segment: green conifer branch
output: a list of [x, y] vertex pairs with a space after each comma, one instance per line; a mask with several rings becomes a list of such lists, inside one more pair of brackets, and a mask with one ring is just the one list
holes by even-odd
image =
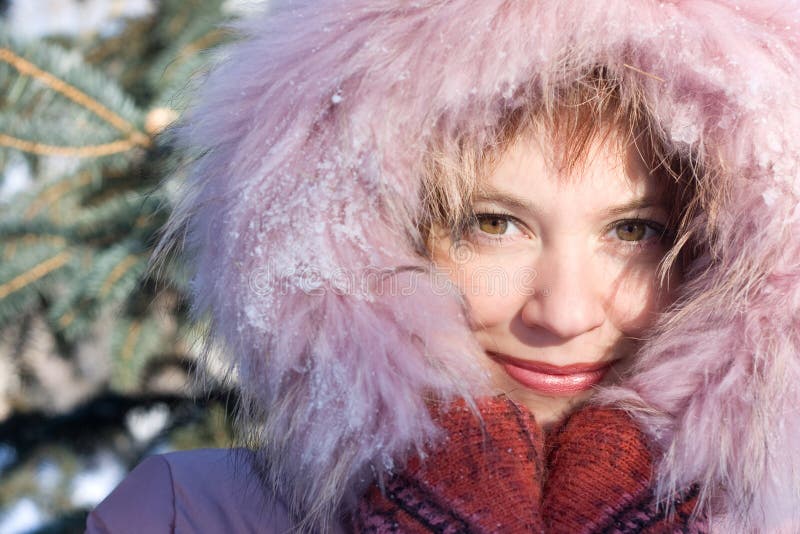
[[139, 379], [148, 362], [159, 353], [165, 334], [154, 316], [124, 318], [116, 323], [112, 338], [112, 359], [114, 363], [111, 381], [116, 390], [128, 391], [140, 387]]
[[[0, 63], [6, 66], [1, 72], [0, 87], [10, 87], [3, 102], [3, 119], [0, 123], [0, 145], [38, 155], [54, 155], [86, 158], [101, 157], [151, 145], [152, 139], [139, 126], [143, 117], [130, 100], [124, 96], [114, 81], [82, 62], [66, 61], [65, 51], [54, 45], [42, 45], [24, 48], [8, 37], [6, 30], [0, 27]], [[39, 136], [23, 135], [12, 130], [23, 130], [31, 121], [19, 121], [20, 117], [30, 113], [33, 108], [38, 118], [57, 117], [63, 121], [65, 117], [72, 117], [74, 122], [68, 132], [80, 140], [80, 130], [84, 128], [84, 134], [95, 135], [103, 129], [93, 128], [85, 129], [82, 125], [90, 123], [79, 114], [53, 110], [48, 113], [50, 106], [59, 105], [55, 95], [98, 119], [124, 136], [112, 140], [74, 145], [65, 145], [44, 141], [41, 136], [53, 135], [53, 131], [67, 135], [63, 128], [51, 129], [38, 127]], [[51, 94], [39, 95], [44, 88]], [[36, 82], [36, 88], [30, 84]]]
[[0, 272], [0, 300], [7, 298], [11, 295], [27, 288], [66, 265], [72, 257], [71, 253], [66, 250], [62, 250], [45, 258], [21, 272], [15, 272], [11, 269], [6, 272]]
[[37, 246], [26, 247], [17, 251], [11, 261], [0, 262], [0, 325], [5, 325], [16, 320], [24, 313], [36, 306], [40, 295], [47, 290], [49, 283], [63, 271], [68, 268], [74, 257], [70, 251], [55, 244], [41, 243]]
[[82, 189], [89, 186], [98, 179], [97, 174], [93, 169], [85, 169], [72, 176], [48, 183], [39, 188], [29, 201], [25, 204], [21, 211], [24, 220], [30, 220], [43, 213], [46, 214], [48, 207], [57, 202], [62, 201], [66, 196], [78, 194]]
[[135, 144], [146, 147], [150, 145], [150, 138], [136, 127], [132, 122], [103, 104], [100, 100], [54, 74], [45, 70], [26, 58], [6, 44], [6, 46], [0, 46], [0, 61], [4, 62], [18, 71], [21, 75], [31, 77], [99, 117], [124, 134]]

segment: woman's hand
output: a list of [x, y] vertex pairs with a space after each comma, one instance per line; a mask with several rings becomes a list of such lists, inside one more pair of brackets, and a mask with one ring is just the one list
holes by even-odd
[[645, 436], [631, 417], [622, 410], [606, 407], [589, 406], [573, 414], [562, 428], [548, 440], [548, 475], [545, 483], [542, 507], [545, 530], [549, 533], [575, 534], [601, 532], [631, 533], [682, 532], [705, 532], [705, 523], [691, 517], [697, 498], [690, 492], [683, 498], [670, 503], [675, 513], [665, 518], [665, 503], [657, 507], [652, 490], [653, 456]]
[[666, 518], [664, 508], [656, 506], [651, 488], [652, 454], [644, 435], [631, 417], [619, 409], [589, 406], [572, 415], [562, 427], [549, 437], [545, 455], [543, 433], [528, 410], [505, 397], [479, 400], [480, 419], [461, 401], [442, 409], [433, 409], [431, 414], [447, 435], [426, 458], [412, 457], [404, 470], [388, 479], [383, 490], [374, 485], [362, 499], [354, 517], [354, 532], [453, 533], [580, 533], [703, 532], [706, 524], [691, 517], [697, 498], [692, 493], [673, 503], [675, 514]]
[[543, 475], [543, 434], [529, 411], [504, 396], [479, 401], [480, 419], [461, 401], [444, 408], [432, 409], [432, 415], [445, 432], [445, 439], [425, 458], [412, 457], [405, 470], [387, 480], [383, 492], [375, 484], [363, 498], [354, 517], [354, 531], [359, 532], [396, 532], [411, 533], [434, 532], [458, 533], [471, 532], [535, 533], [543, 530], [539, 508], [541, 500], [541, 483]]

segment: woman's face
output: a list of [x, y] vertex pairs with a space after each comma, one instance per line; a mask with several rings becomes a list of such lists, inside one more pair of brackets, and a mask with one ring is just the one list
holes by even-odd
[[[671, 298], [666, 288], [658, 289], [657, 268], [669, 245], [663, 234], [670, 209], [656, 179], [647, 170], [634, 149], [619, 150], [616, 143], [594, 143], [585, 162], [568, 176], [560, 176], [547, 164], [539, 142], [523, 138], [510, 148], [493, 172], [482, 181], [472, 207], [475, 215], [457, 243], [446, 237], [433, 246], [434, 259], [463, 291], [469, 305], [472, 327], [486, 355], [485, 362], [497, 388], [533, 411], [539, 423], [546, 426], [559, 421], [591, 394], [596, 384], [613, 382], [633, 354], [642, 335]], [[671, 275], [667, 286], [672, 289], [678, 282], [677, 275]]]

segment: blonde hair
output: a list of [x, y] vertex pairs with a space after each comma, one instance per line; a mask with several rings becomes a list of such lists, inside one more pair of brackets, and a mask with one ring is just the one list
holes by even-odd
[[700, 208], [701, 201], [697, 191], [698, 178], [703, 174], [696, 158], [670, 149], [661, 130], [652, 118], [643, 91], [623, 85], [619, 77], [610, 75], [607, 69], [600, 67], [589, 72], [577, 82], [525, 100], [521, 104], [506, 110], [487, 136], [479, 140], [466, 136], [453, 139], [440, 132], [431, 141], [424, 164], [422, 211], [418, 226], [429, 258], [434, 237], [441, 230], [450, 231], [453, 238], [471, 216], [471, 205], [482, 177], [487, 176], [515, 141], [536, 132], [552, 147], [549, 163], [563, 176], [573, 175], [575, 170], [585, 163], [594, 141], [613, 142], [622, 150], [632, 145], [650, 171], [658, 177], [670, 207], [667, 229], [672, 245], [659, 266], [659, 278], [663, 282], [674, 265], [682, 271], [696, 252], [689, 223]]

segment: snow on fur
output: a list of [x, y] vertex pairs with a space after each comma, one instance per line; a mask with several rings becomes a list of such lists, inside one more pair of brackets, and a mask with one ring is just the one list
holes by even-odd
[[[226, 49], [227, 58], [206, 79], [198, 101], [178, 133], [183, 144], [200, 153], [158, 253], [181, 241], [194, 270], [193, 305], [196, 316], [211, 315], [212, 335], [225, 343], [243, 395], [243, 415], [257, 436], [268, 479], [308, 528], [327, 525], [349, 493], [435, 433], [422, 400], [428, 396], [480, 394], [485, 381], [475, 364], [478, 354], [457, 299], [429, 276], [433, 268], [415, 252], [413, 240], [420, 189], [420, 162], [432, 130], [442, 128], [478, 137], [519, 99], [536, 98], [600, 65], [645, 92], [669, 147], [697, 153], [724, 195], [693, 224], [709, 247], [687, 275], [680, 300], [663, 318], [653, 338], [644, 346], [635, 377], [602, 397], [633, 409], [664, 454], [657, 475], [662, 498], [698, 482], [714, 512], [715, 528], [728, 531], [800, 529], [800, 419], [800, 338], [800, 264], [798, 163], [800, 159], [799, 4], [775, 0], [746, 3], [720, 0], [496, 1], [273, 1], [270, 12], [239, 25], [243, 38]], [[391, 279], [416, 286], [409, 294], [384, 290]], [[365, 271], [389, 274], [359, 285]]]

